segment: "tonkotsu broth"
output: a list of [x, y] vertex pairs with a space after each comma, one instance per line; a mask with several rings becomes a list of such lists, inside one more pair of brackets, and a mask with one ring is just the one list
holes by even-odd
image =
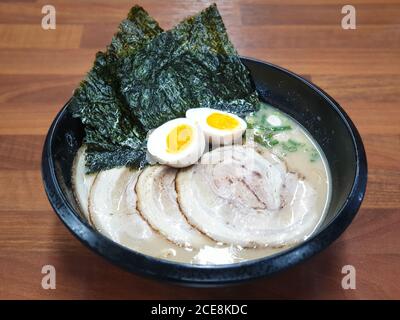
[[[292, 128], [274, 132], [272, 139], [266, 142], [274, 153], [286, 161], [288, 169], [299, 172], [313, 187], [316, 192], [315, 210], [319, 213], [319, 222], [315, 227], [314, 231], [323, 219], [330, 197], [330, 175], [325, 157], [316, 143], [301, 125], [285, 114], [270, 106], [263, 104], [261, 108], [257, 113], [246, 118], [248, 125], [254, 129], [256, 140], [263, 144], [263, 133], [264, 123], [268, 123], [268, 119], [277, 127], [289, 126]], [[149, 229], [140, 236], [126, 234], [119, 237], [118, 242], [122, 245], [136, 251], [152, 256], [179, 262], [198, 264], [221, 264], [234, 263], [264, 257], [285, 250], [295, 245], [288, 245], [278, 248], [245, 248], [217, 243], [206, 239], [202, 248], [194, 249], [180, 247], [167, 240], [157, 232]], [[125, 209], [127, 194], [135, 191], [133, 185], [126, 185], [126, 193], [114, 196], [119, 198], [112, 202], [119, 204], [116, 210]], [[289, 205], [279, 211], [290, 210]]]

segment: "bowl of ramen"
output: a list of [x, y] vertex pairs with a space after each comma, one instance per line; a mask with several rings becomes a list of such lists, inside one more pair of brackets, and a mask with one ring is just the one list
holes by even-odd
[[367, 178], [367, 161], [362, 141], [353, 123], [340, 106], [324, 91], [296, 74], [269, 63], [239, 56], [229, 40], [217, 9], [214, 4], [197, 15], [186, 19], [171, 30], [165, 31], [140, 7], [134, 6], [118, 29], [106, 51], [98, 53], [92, 68], [55, 119], [48, 132], [43, 151], [42, 172], [45, 189], [54, 211], [70, 231], [89, 248], [124, 269], [147, 276], [179, 283], [202, 286], [220, 285], [245, 281], [269, 275], [292, 266], [318, 253], [338, 238], [356, 215], [365, 194]]

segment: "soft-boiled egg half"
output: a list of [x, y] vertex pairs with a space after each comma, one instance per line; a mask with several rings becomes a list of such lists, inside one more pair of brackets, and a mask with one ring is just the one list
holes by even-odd
[[178, 118], [165, 123], [149, 134], [147, 145], [147, 149], [152, 158], [159, 163], [179, 168], [188, 166], [196, 162], [200, 158], [204, 151], [205, 147], [205, 143], [204, 136], [196, 122], [190, 119], [184, 118]]
[[213, 145], [224, 145], [236, 143], [241, 141], [242, 136], [248, 126], [245, 121], [239, 117], [233, 114], [210, 108], [195, 108], [193, 109], [189, 109], [186, 113], [186, 118], [187, 118], [197, 123], [200, 127], [204, 134], [206, 142], [210, 143]]

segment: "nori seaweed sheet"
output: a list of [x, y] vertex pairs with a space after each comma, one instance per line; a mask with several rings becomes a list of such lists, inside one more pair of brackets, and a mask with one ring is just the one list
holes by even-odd
[[84, 125], [86, 135], [84, 141], [87, 145], [86, 165], [88, 173], [125, 165], [135, 167], [141, 167], [146, 162], [146, 133], [169, 120], [185, 115], [187, 109], [199, 107], [210, 107], [235, 113], [242, 116], [256, 109], [259, 104], [258, 96], [252, 85], [249, 72], [242, 63], [227, 35], [224, 25], [215, 4], [197, 15], [186, 19], [170, 31], [163, 32], [156, 21], [149, 16], [141, 7], [136, 6], [131, 9], [126, 20], [122, 21], [107, 50], [97, 54], [93, 67], [75, 92], [71, 107], [73, 115], [80, 118]]
[[163, 31], [157, 22], [151, 17], [148, 14], [142, 7], [136, 5], [129, 11], [127, 18], [120, 23], [118, 32], [114, 36], [110, 44], [107, 48], [108, 53], [115, 56], [125, 56], [131, 54], [133, 54], [146, 42]]
[[169, 120], [179, 117], [183, 117], [187, 109], [199, 107], [209, 107], [224, 110], [242, 115], [255, 110], [258, 105], [258, 97], [252, 85], [249, 72], [242, 63], [235, 49], [229, 39], [221, 17], [215, 4], [198, 14], [185, 20], [171, 30], [162, 33], [153, 38], [148, 44], [134, 54], [123, 58], [119, 66], [118, 75], [121, 81], [121, 91], [133, 113], [141, 123], [146, 131], [155, 128]]
[[144, 140], [146, 134], [140, 123], [127, 107], [126, 103], [119, 92], [119, 81], [116, 76], [117, 64], [120, 56], [132, 55], [147, 42], [162, 31], [157, 22], [153, 19], [140, 6], [135, 6], [130, 11], [127, 19], [121, 22], [119, 30], [114, 36], [105, 53], [98, 52], [93, 66], [74, 93], [74, 97], [71, 104], [71, 110], [74, 117], [79, 117], [85, 126], [85, 136], [84, 143], [87, 144], [86, 163], [87, 172], [89, 173], [124, 165], [138, 166], [145, 158]]

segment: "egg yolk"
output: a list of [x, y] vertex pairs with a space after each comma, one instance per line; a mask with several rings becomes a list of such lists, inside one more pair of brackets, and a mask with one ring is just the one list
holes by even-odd
[[222, 130], [230, 130], [235, 128], [239, 125], [239, 121], [233, 117], [229, 115], [220, 113], [212, 113], [207, 117], [206, 121], [208, 125], [214, 128]]
[[167, 148], [167, 152], [170, 153], [175, 153], [175, 154], [180, 152], [187, 148], [189, 146], [193, 136], [193, 130], [191, 126], [184, 124], [178, 126], [171, 130], [167, 136], [167, 140], [166, 142]]

